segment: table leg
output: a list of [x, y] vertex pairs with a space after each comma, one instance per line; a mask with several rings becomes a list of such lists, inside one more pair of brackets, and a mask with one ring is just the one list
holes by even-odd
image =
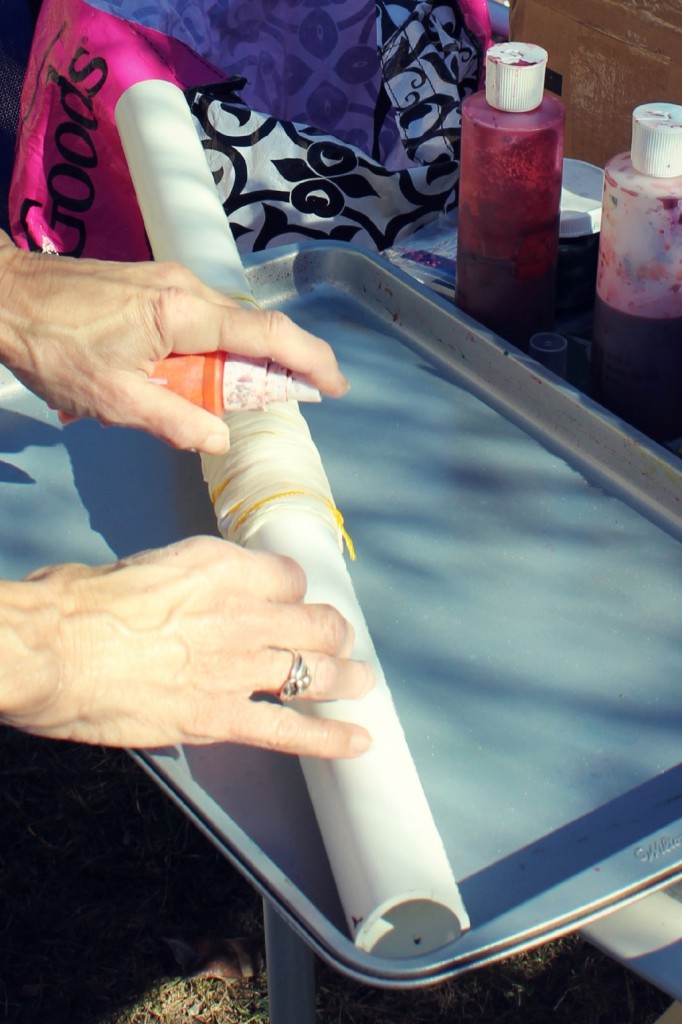
[[315, 1024], [316, 1019], [315, 1004], [315, 966], [313, 952], [275, 909], [271, 901], [264, 897], [263, 902], [266, 958], [270, 1015], [270, 1024]]

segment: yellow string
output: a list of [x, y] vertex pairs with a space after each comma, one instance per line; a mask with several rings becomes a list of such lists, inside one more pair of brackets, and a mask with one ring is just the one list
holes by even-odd
[[345, 542], [349, 557], [352, 561], [356, 561], [356, 549], [353, 541], [345, 526], [343, 515], [336, 505], [328, 499], [324, 499], [329, 508], [331, 513], [335, 520], [342, 537]]
[[[349, 557], [352, 561], [356, 561], [356, 551], [354, 543], [345, 526], [343, 515], [331, 500], [314, 492], [303, 489], [293, 489], [275, 493], [257, 501], [243, 511], [234, 525], [238, 530], [255, 513], [266, 505], [279, 500], [297, 496], [310, 497], [322, 501], [328, 507], [346, 545]], [[229, 478], [213, 490], [211, 497], [214, 504], [218, 496], [222, 493], [229, 482]], [[229, 508], [225, 513], [226, 517], [231, 517], [242, 508], [245, 500], [241, 500]]]
[[228, 297], [237, 302], [246, 303], [253, 306], [258, 309], [262, 308], [253, 296], [243, 295], [229, 295]]
[[222, 493], [234, 477], [227, 477], [221, 484], [212, 491], [210, 496], [213, 504], [215, 505], [217, 499]]

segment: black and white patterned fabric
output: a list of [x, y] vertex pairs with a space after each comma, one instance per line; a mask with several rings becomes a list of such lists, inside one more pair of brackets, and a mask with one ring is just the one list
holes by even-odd
[[353, 242], [379, 251], [438, 215], [454, 198], [458, 162], [443, 159], [430, 166], [389, 171], [356, 148], [314, 128], [253, 111], [231, 93], [226, 98], [222, 87], [191, 91], [189, 98], [221, 199], [239, 246], [244, 251], [258, 250], [299, 240], [326, 239]]
[[460, 7], [445, 0], [414, 3], [378, 3], [378, 45], [382, 66], [384, 84], [396, 114], [402, 140], [410, 159], [420, 164], [430, 164], [443, 159], [458, 163], [460, 139], [460, 111], [462, 99], [477, 89], [483, 57], [479, 40], [467, 26]]
[[[268, 102], [268, 113], [260, 113], [252, 104], [266, 98], [244, 80], [190, 91], [188, 96], [221, 197], [241, 250], [250, 251], [304, 239], [340, 239], [381, 251], [457, 204], [461, 100], [477, 88], [482, 56], [480, 43], [468, 30], [460, 11], [444, 0], [427, 3], [377, 4], [372, 27], [373, 45], [346, 49], [334, 64], [331, 59], [340, 40], [317, 8], [314, 24], [304, 22], [309, 48], [315, 52], [308, 65], [299, 57], [290, 63], [286, 97], [278, 103]], [[356, 129], [338, 128], [348, 113], [347, 91], [334, 88], [329, 76], [311, 94], [310, 81], [321, 69], [330, 69], [354, 86], [361, 84], [366, 100], [364, 118], [356, 118]], [[298, 93], [310, 97], [298, 117], [291, 117]], [[261, 91], [269, 92], [262, 76], [255, 75]], [[256, 59], [241, 57], [246, 72]]]

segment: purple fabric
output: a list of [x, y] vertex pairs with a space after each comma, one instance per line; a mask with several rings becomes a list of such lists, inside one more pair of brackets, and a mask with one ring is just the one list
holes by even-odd
[[246, 83], [241, 93], [243, 101], [253, 108], [284, 120], [312, 126], [360, 149], [387, 164], [397, 148], [400, 162], [404, 162], [395, 120], [385, 112], [379, 131], [379, 150], [375, 145], [375, 116], [382, 83], [381, 66], [376, 43], [376, 10], [374, 0], [333, 0], [321, 3], [308, 0], [277, 3], [272, 0], [237, 0], [214, 14], [215, 25], [226, 42], [221, 62], [230, 72], [244, 76]]

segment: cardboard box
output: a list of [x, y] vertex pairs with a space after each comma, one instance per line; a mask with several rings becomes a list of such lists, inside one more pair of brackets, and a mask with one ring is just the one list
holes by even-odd
[[512, 0], [510, 15], [510, 38], [540, 44], [549, 54], [547, 86], [562, 97], [566, 107], [565, 156], [584, 160], [602, 167], [611, 156], [630, 149], [632, 109], [642, 103], [667, 101], [682, 104], [682, 0]]

